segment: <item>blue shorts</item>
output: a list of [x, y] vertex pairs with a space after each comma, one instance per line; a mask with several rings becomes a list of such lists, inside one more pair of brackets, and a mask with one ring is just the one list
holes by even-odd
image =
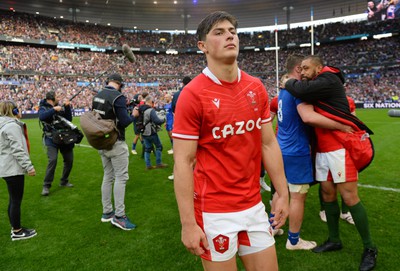
[[136, 124], [136, 120], [133, 121], [133, 126], [134, 134], [136, 135], [140, 135], [140, 133], [137, 129]]
[[172, 131], [173, 127], [173, 122], [167, 122], [166, 125], [166, 131]]
[[314, 182], [313, 171], [313, 167], [312, 160], [310, 155], [302, 156], [291, 156], [283, 155], [284, 169], [287, 180], [288, 183], [293, 184], [308, 184]]

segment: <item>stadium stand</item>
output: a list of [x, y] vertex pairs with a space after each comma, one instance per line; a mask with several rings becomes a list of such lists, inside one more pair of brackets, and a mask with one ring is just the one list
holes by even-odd
[[[151, 91], [160, 99], [168, 92], [173, 92], [179, 89], [181, 83], [180, 79], [187, 75], [193, 77], [205, 67], [204, 57], [196, 52], [196, 37], [192, 34], [155, 33], [150, 31], [129, 31], [125, 29], [68, 22], [45, 17], [1, 10], [2, 19], [0, 25], [3, 30], [0, 39], [3, 46], [0, 51], [0, 99], [13, 99], [26, 111], [37, 109], [38, 102], [49, 89], [62, 89], [66, 97], [72, 97], [89, 83], [93, 86], [86, 87], [85, 95], [80, 95], [72, 101], [74, 108], [87, 108], [91, 103], [93, 90], [104, 84], [104, 77], [94, 82], [93, 79], [107, 71], [114, 70], [127, 76], [127, 86], [124, 90], [130, 100], [135, 94], [145, 91]], [[326, 24], [315, 27], [315, 41], [321, 44], [315, 48], [315, 54], [319, 54], [331, 65], [339, 67], [346, 73], [348, 93], [357, 102], [397, 102], [400, 94], [400, 52], [397, 48], [400, 41], [400, 19], [374, 22], [362, 22]], [[262, 80], [270, 93], [271, 97], [275, 96], [275, 51], [263, 51], [245, 50], [245, 47], [260, 48], [274, 46], [274, 33], [269, 31], [249, 33], [239, 33], [242, 46], [238, 65]], [[279, 67], [284, 67], [284, 61], [288, 54], [295, 53], [310, 54], [310, 48], [299, 48], [300, 43], [309, 42], [309, 28], [297, 28], [278, 32], [280, 48], [279, 54]], [[135, 53], [137, 60], [134, 64], [127, 62], [118, 48], [124, 43], [143, 49], [140, 53]], [[61, 42], [72, 44], [85, 44], [112, 49], [99, 52], [83, 48], [63, 49], [56, 47]], [[394, 37], [382, 39], [371, 39], [372, 35], [389, 32], [394, 33]], [[184, 49], [186, 53], [166, 54], [165, 49]], [[368, 40], [360, 40], [360, 35], [369, 35]], [[160, 50], [165, 53], [156, 53]]]

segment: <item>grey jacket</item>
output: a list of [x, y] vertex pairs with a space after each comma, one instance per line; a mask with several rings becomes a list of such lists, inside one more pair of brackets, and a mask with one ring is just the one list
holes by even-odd
[[28, 151], [27, 143], [24, 134], [23, 129], [24, 123], [17, 119], [5, 116], [0, 116], [0, 177], [7, 177], [19, 175], [23, 175], [34, 168], [29, 156]]
[[143, 133], [143, 136], [150, 136], [157, 133], [158, 131], [157, 125], [158, 127], [166, 121], [165, 116], [159, 116], [154, 108], [149, 108], [149, 110], [145, 110], [144, 113], [143, 118], [143, 122], [146, 124], [145, 129]]

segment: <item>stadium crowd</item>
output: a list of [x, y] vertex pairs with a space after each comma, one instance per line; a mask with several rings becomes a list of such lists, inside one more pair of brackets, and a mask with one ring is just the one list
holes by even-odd
[[[2, 83], [0, 87], [0, 99], [13, 99], [25, 110], [36, 110], [39, 101], [47, 91], [61, 89], [68, 98], [83, 90], [85, 95], [79, 95], [72, 102], [74, 108], [89, 108], [94, 91], [104, 84], [107, 71], [115, 71], [125, 75], [127, 83], [124, 90], [129, 101], [134, 95], [145, 91], [154, 93], [156, 104], [162, 105], [160, 100], [165, 94], [177, 91], [181, 86], [181, 79], [185, 76], [195, 77], [205, 65], [204, 58], [201, 54], [184, 54], [172, 55], [152, 53], [136, 54], [136, 63], [129, 63], [121, 53], [105, 53], [85, 51], [34, 47], [26, 44], [16, 45], [6, 42], [0, 52], [0, 72]], [[398, 67], [400, 62], [400, 51], [395, 49], [399, 43], [399, 36], [385, 39], [353, 40], [345, 42], [328, 42], [315, 47], [315, 54], [322, 56], [330, 65], [340, 67], [346, 73], [348, 94], [357, 102], [381, 102], [396, 101], [400, 93], [400, 71]], [[100, 46], [120, 46], [124, 43], [142, 47], [161, 47], [187, 48], [195, 46], [196, 35], [186, 34], [157, 33], [149, 31], [128, 32], [118, 28], [90, 25], [7, 11], [1, 11], [3, 18], [1, 25], [5, 36], [89, 44]], [[275, 51], [242, 51], [239, 57], [239, 66], [251, 74], [262, 79], [271, 97], [275, 96], [276, 90]], [[399, 31], [399, 19], [379, 22], [338, 23], [317, 26], [315, 30], [316, 40], [332, 40], [338, 36], [391, 31]], [[264, 31], [257, 33], [240, 33], [241, 45], [268, 46], [274, 42], [273, 32]], [[281, 44], [305, 41], [310, 38], [307, 29], [298, 28], [278, 32]], [[279, 52], [279, 74], [283, 74], [284, 61], [289, 54], [298, 53], [305, 55], [310, 54], [310, 48], [282, 48]]]
[[[0, 10], [2, 18], [1, 25], [3, 35], [18, 38], [25, 38], [84, 44], [91, 44], [99, 46], [119, 46], [122, 44], [127, 43], [135, 47], [170, 48], [181, 48], [196, 47], [196, 35], [192, 34], [175, 33], [129, 29], [120, 28], [84, 23], [75, 23], [69, 20], [48, 18], [43, 16]], [[398, 32], [400, 29], [400, 19], [391, 20], [363, 22], [339, 23], [335, 23], [319, 25], [314, 28], [314, 36], [315, 41], [320, 41], [333, 40], [337, 37], [349, 36], [360, 34], [369, 34], [393, 32]], [[275, 46], [274, 31], [260, 31], [262, 32], [240, 33], [239, 36], [242, 46]], [[309, 35], [310, 27], [300, 27], [287, 30], [279, 30], [278, 33], [279, 44], [298, 43], [308, 42], [310, 38]]]

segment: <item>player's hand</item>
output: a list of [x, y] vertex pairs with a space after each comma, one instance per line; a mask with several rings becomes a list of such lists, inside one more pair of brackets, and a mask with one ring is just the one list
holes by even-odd
[[289, 81], [291, 79], [293, 79], [288, 76], [287, 76], [282, 79], [280, 84], [282, 85], [282, 88], [285, 88], [285, 86], [288, 80]]
[[36, 172], [34, 168], [30, 170], [29, 169], [28, 174], [30, 176], [35, 176], [36, 174]]
[[286, 74], [284, 75], [283, 75], [280, 81], [279, 86], [281, 88], [285, 88], [285, 85], [288, 80], [289, 80], [289, 76]]
[[271, 227], [272, 226], [276, 229], [280, 228], [285, 225], [287, 217], [288, 217], [289, 213], [289, 201], [288, 197], [283, 197], [278, 195], [274, 195], [274, 197], [276, 196], [277, 198], [274, 205], [273, 211], [271, 212], [274, 216], [270, 218]]
[[354, 131], [354, 130], [351, 126], [345, 125], [341, 125], [339, 128], [340, 131], [347, 133], [353, 133]]
[[189, 252], [195, 255], [201, 255], [206, 252], [205, 251], [205, 250], [209, 250], [209, 245], [206, 237], [205, 234], [201, 228], [196, 224], [189, 226], [182, 226], [182, 233], [181, 239], [182, 237], [182, 242]]
[[60, 106], [54, 106], [53, 109], [58, 112], [62, 110], [62, 107]]

